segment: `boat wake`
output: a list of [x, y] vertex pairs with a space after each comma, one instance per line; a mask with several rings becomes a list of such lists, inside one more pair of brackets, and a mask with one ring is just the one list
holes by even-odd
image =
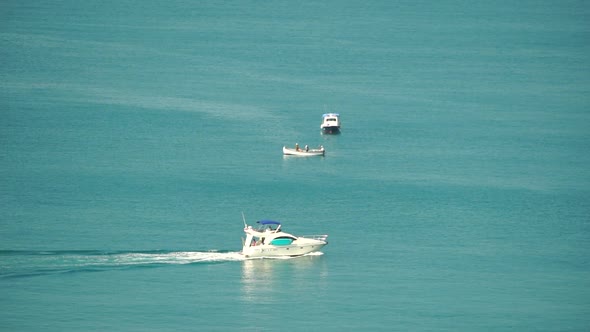
[[[155, 251], [101, 251], [93, 250], [71, 251], [22, 251], [0, 250], [0, 279], [30, 277], [59, 274], [87, 272], [96, 272], [137, 268], [146, 268], [188, 264], [212, 264], [236, 261], [257, 260], [281, 260], [298, 258], [289, 256], [277, 257], [265, 257], [245, 258], [240, 252], [230, 251], [165, 251], [161, 250]], [[302, 256], [316, 256], [323, 255], [323, 252], [312, 252]]]
[[28, 277], [55, 274], [86, 272], [93, 272], [143, 267], [155, 267], [169, 265], [213, 263], [219, 263], [233, 261], [243, 261], [244, 257], [240, 252], [224, 251], [98, 251], [90, 250], [88, 251], [0, 251], [0, 278], [11, 278]]

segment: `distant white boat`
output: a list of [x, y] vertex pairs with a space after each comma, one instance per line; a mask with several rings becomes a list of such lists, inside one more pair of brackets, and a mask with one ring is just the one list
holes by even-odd
[[328, 244], [327, 239], [328, 235], [319, 235], [297, 236], [282, 231], [280, 222], [269, 220], [257, 221], [258, 226], [256, 229], [251, 226], [244, 224], [244, 231], [246, 235], [243, 245], [242, 254], [246, 257], [269, 257], [292, 256], [299, 256], [318, 251], [323, 247]]
[[329, 134], [339, 134], [341, 125], [340, 121], [339, 114], [335, 113], [327, 113], [322, 115], [322, 123], [320, 127], [322, 131], [322, 133]]
[[325, 151], [324, 147], [320, 145], [319, 148], [315, 149], [310, 149], [307, 145], [303, 148], [301, 148], [296, 144], [295, 148], [288, 148], [285, 146], [283, 146], [283, 154], [286, 155], [307, 156], [323, 156], [325, 155]]

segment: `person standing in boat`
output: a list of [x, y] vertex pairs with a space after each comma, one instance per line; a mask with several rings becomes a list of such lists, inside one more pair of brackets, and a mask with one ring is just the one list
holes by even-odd
[[308, 152], [309, 150], [309, 146], [307, 145], [305, 145], [305, 151]]
[[296, 143], [295, 146], [295, 150], [298, 151], [300, 150], [298, 143]]

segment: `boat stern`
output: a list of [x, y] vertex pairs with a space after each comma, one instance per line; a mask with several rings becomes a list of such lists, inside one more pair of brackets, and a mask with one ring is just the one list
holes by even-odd
[[339, 114], [335, 113], [325, 113], [327, 114], [323, 114], [322, 119], [323, 117], [322, 123], [320, 127], [324, 133], [334, 133], [339, 132], [341, 126], [340, 121]]

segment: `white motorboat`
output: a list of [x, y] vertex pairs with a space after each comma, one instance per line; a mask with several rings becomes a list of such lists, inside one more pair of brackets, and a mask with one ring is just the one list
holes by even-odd
[[314, 149], [310, 149], [307, 145], [303, 148], [300, 148], [298, 144], [297, 145], [296, 143], [295, 148], [288, 148], [285, 146], [283, 146], [283, 154], [286, 155], [307, 156], [323, 156], [325, 155], [325, 151], [324, 147], [320, 145], [318, 148]]
[[322, 115], [322, 123], [320, 127], [322, 132], [322, 133], [329, 134], [339, 134], [341, 125], [340, 121], [339, 114], [335, 113], [327, 113]]
[[280, 222], [271, 220], [260, 220], [256, 229], [247, 225], [244, 221], [246, 237], [243, 244], [242, 254], [246, 257], [268, 257], [291, 256], [299, 256], [318, 251], [328, 243], [327, 240], [328, 235], [318, 235], [296, 236], [282, 231]]

